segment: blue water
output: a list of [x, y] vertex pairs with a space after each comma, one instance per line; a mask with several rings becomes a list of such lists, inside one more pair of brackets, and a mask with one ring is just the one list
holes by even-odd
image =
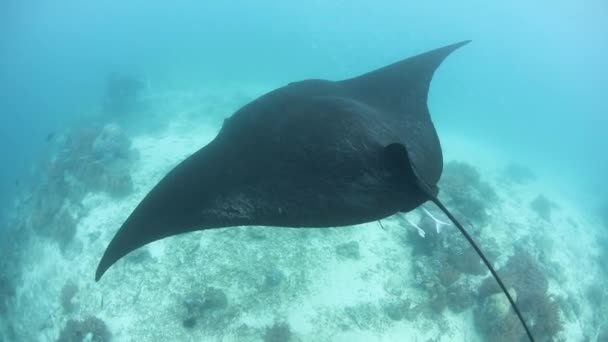
[[[256, 83], [274, 87], [305, 78], [344, 79], [418, 53], [470, 38], [473, 42], [450, 56], [437, 72], [431, 86], [429, 105], [439, 135], [462, 136], [502, 151], [513, 161], [528, 166], [551, 187], [589, 210], [589, 215], [598, 215], [600, 206], [608, 201], [608, 143], [605, 136], [608, 123], [608, 5], [603, 0], [565, 1], [524, 1], [492, 2], [477, 0], [416, 2], [390, 1], [189, 1], [158, 2], [146, 1], [24, 1], [4, 0], [0, 5], [0, 156], [0, 215], [14, 217], [14, 202], [32, 192], [44, 175], [43, 162], [53, 148], [54, 136], [78, 122], [90, 120], [90, 113], [100, 108], [107, 76], [115, 72], [139, 75], [156, 90], [193, 89], [201, 84]], [[135, 124], [146, 129], [149, 118], [136, 117]]]
[[563, 175], [565, 186], [596, 189], [606, 185], [603, 175], [608, 171], [604, 140], [608, 105], [604, 98], [608, 80], [608, 41], [605, 24], [608, 14], [603, 1], [529, 3], [524, 1], [490, 5], [483, 1], [439, 2], [406, 6], [397, 1], [386, 1], [378, 5], [371, 2], [319, 1], [306, 4], [245, 1], [235, 4], [179, 2], [172, 5], [135, 1], [92, 5], [73, 0], [58, 4], [49, 1], [3, 2], [0, 36], [2, 51], [0, 69], [1, 146], [11, 146], [4, 154], [0, 192], [5, 203], [13, 192], [15, 179], [26, 177], [30, 163], [44, 150], [44, 138], [98, 102], [106, 75], [113, 71], [137, 72], [156, 84], [211, 82], [215, 80], [262, 81], [278, 85], [295, 79], [310, 78], [340, 79], [438, 46], [470, 38], [472, 44], [449, 60], [433, 81], [430, 105], [437, 125], [482, 138], [490, 143], [505, 146], [524, 159]]

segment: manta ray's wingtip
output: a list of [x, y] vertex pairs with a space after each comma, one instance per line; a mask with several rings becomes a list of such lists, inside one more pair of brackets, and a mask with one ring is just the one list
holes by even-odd
[[105, 261], [105, 253], [104, 256], [100, 261], [96, 269], [95, 276], [95, 281], [98, 282], [107, 270], [109, 267]]
[[458, 42], [444, 47], [443, 49], [447, 49], [448, 50], [453, 51], [459, 48], [472, 42], [472, 40], [465, 40]]

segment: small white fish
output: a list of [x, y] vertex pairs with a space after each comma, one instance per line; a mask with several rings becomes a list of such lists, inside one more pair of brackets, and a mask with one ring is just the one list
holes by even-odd
[[450, 226], [451, 224], [440, 220], [438, 219], [433, 215], [425, 208], [423, 206], [423, 211], [435, 222], [435, 226], [437, 234], [440, 234], [441, 231], [443, 226]]

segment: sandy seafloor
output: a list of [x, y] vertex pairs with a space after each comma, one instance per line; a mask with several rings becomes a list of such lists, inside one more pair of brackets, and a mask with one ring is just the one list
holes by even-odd
[[[46, 238], [35, 236], [22, 249], [22, 276], [0, 328], [6, 341], [56, 341], [68, 319], [80, 319], [92, 315], [105, 321], [114, 341], [263, 341], [270, 326], [278, 322], [288, 323], [292, 341], [480, 341], [475, 328], [472, 307], [459, 314], [446, 309], [439, 315], [418, 314], [412, 319], [392, 320], [382, 307], [396, 296], [408, 299], [412, 308], [425, 305], [428, 294], [414, 283], [412, 247], [404, 237], [414, 228], [398, 216], [382, 220], [383, 230], [378, 222], [334, 229], [294, 229], [255, 227], [241, 227], [196, 232], [165, 239], [143, 247], [148, 253], [140, 261], [121, 260], [109, 270], [99, 283], [93, 280], [96, 266], [110, 239], [137, 204], [156, 182], [177, 163], [210, 141], [218, 131], [222, 117], [229, 115], [245, 101], [264, 91], [266, 87], [249, 87], [244, 96], [228, 86], [226, 91], [215, 89], [213, 96], [204, 95], [208, 90], [197, 93], [161, 93], [149, 96], [155, 105], [155, 117], [164, 123], [150, 130], [140, 130], [132, 134], [132, 148], [140, 154], [130, 167], [135, 190], [126, 197], [115, 199], [102, 192], [88, 193], [82, 201], [86, 215], [78, 219], [76, 236], [64, 252]], [[502, 170], [512, 160], [493, 149], [460, 136], [440, 133], [445, 161], [458, 160], [474, 165], [487, 183], [493, 187], [501, 201], [489, 213], [491, 221], [481, 233], [496, 239], [498, 254], [496, 265], [501, 266], [514, 251], [513, 244], [529, 237], [538, 249], [544, 248], [549, 260], [559, 265], [559, 276], [549, 276], [549, 294], [577, 301], [580, 305], [579, 313], [569, 318], [560, 312], [564, 328], [558, 336], [567, 341], [581, 341], [596, 335], [593, 320], [598, 304], [587, 301], [586, 289], [603, 278], [596, 261], [599, 251], [594, 230], [601, 222], [584, 205], [559, 192], [559, 186], [543, 183], [541, 176], [523, 186], [505, 181]], [[191, 293], [201, 294], [209, 287], [221, 289], [228, 300], [220, 318], [199, 318], [193, 328], [184, 328], [184, 303]], [[528, 205], [540, 192], [559, 205], [559, 210], [553, 210], [551, 222], [543, 221]], [[72, 299], [73, 310], [65, 313], [60, 298], [62, 288], [70, 280], [79, 288]], [[348, 257], [336, 252], [337, 245], [358, 242], [359, 257]], [[416, 222], [424, 213], [419, 210], [407, 214], [409, 221]], [[268, 285], [268, 273], [278, 276], [277, 284]], [[466, 276], [480, 281], [486, 276]], [[204, 101], [217, 101], [213, 106]]]

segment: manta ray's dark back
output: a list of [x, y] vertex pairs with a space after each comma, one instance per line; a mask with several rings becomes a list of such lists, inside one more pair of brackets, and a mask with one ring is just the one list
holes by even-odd
[[431, 188], [435, 187], [442, 173], [442, 154], [438, 138], [427, 108], [427, 96], [433, 73], [449, 54], [468, 42], [461, 42], [412, 57], [357, 77], [342, 81], [310, 80], [293, 83], [266, 94], [246, 105], [226, 121], [215, 139], [175, 167], [146, 195], [113, 238], [100, 261], [96, 274], [97, 281], [112, 264], [130, 252], [148, 243], [170, 236], [195, 230], [246, 225], [294, 227], [334, 227], [368, 222], [414, 209], [429, 199], [411, 179], [414, 175]]

